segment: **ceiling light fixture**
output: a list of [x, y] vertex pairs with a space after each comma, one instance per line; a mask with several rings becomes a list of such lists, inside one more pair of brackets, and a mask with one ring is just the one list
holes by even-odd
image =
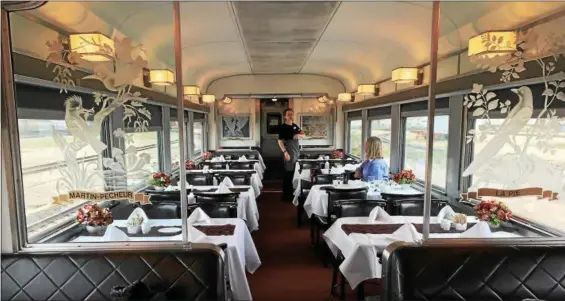
[[490, 59], [499, 56], [509, 55], [516, 51], [517, 43], [517, 31], [489, 31], [473, 37], [469, 40], [468, 47], [468, 56], [477, 59]]
[[326, 95], [324, 95], [317, 98], [317, 99], [319, 103], [328, 103], [331, 99]]
[[400, 68], [394, 69], [392, 72], [392, 81], [396, 83], [408, 83], [418, 81], [419, 77], [419, 73], [418, 68], [412, 68], [402, 67]]
[[165, 69], [156, 69], [154, 70], [150, 70], [149, 77], [149, 82], [154, 85], [160, 86], [164, 86], [171, 85], [175, 83], [175, 78], [174, 74], [171, 70]]
[[214, 103], [215, 101], [215, 95], [209, 95], [207, 94], [202, 96], [202, 101], [205, 103]]
[[93, 62], [106, 61], [110, 61], [114, 52], [115, 47], [114, 42], [112, 39], [100, 33], [84, 33], [82, 34], [70, 34], [69, 39], [69, 47], [72, 52], [80, 54], [82, 59]]

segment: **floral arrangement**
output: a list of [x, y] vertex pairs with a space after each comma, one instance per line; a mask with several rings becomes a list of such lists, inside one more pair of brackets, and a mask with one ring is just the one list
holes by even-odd
[[344, 157], [344, 152], [340, 150], [334, 150], [331, 154], [331, 158], [336, 159], [343, 159]]
[[84, 225], [93, 227], [98, 226], [107, 226], [113, 222], [113, 217], [111, 213], [107, 208], [103, 208], [96, 204], [87, 204], [78, 210], [77, 215], [77, 222]]
[[213, 154], [212, 153], [208, 151], [208, 152], [203, 153], [201, 156], [202, 160], [208, 160], [212, 158], [213, 156]]
[[188, 161], [185, 161], [185, 165], [186, 169], [193, 170], [191, 169], [196, 169], [196, 166], [194, 162], [190, 160], [186, 160]]
[[512, 214], [511, 210], [503, 203], [499, 201], [493, 200], [482, 200], [479, 204], [475, 206], [476, 213], [478, 218], [483, 221], [487, 221], [496, 226], [503, 222], [507, 221], [511, 218]]
[[152, 180], [151, 178], [150, 184], [156, 187], [166, 187], [170, 185], [171, 183], [170, 177], [166, 174], [161, 172], [157, 172], [152, 175]]
[[399, 184], [411, 184], [415, 182], [416, 178], [412, 170], [402, 170], [394, 176], [394, 181]]
[[463, 225], [467, 223], [467, 216], [464, 214], [459, 213], [454, 215], [453, 220], [454, 223]]

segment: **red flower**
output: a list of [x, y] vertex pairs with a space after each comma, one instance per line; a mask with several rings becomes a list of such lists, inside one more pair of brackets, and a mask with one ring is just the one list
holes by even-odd
[[194, 162], [192, 161], [187, 160], [185, 163], [186, 170], [187, 169], [196, 169], [196, 166]]
[[477, 216], [480, 220], [492, 222], [496, 224], [501, 222], [508, 221], [512, 217], [512, 213], [510, 209], [503, 203], [499, 201], [493, 200], [484, 200], [477, 204], [475, 208]]
[[171, 183], [170, 177], [166, 174], [161, 172], [157, 172], [152, 175], [152, 179], [150, 182], [151, 185], [163, 187], [169, 186]]
[[210, 152], [206, 152], [204, 153], [203, 153], [201, 157], [203, 161], [204, 160], [208, 160], [212, 158], [213, 154]]
[[111, 224], [113, 221], [113, 217], [111, 212], [107, 208], [103, 208], [96, 204], [87, 204], [80, 208], [77, 212], [77, 223], [82, 224], [89, 226], [105, 226]]
[[403, 170], [398, 173], [394, 175], [393, 179], [396, 183], [403, 184], [409, 184], [414, 183], [416, 178], [412, 170]]

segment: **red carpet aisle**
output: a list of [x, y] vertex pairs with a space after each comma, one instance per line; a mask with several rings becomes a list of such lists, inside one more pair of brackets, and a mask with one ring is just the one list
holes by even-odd
[[[329, 292], [332, 270], [321, 266], [320, 260], [316, 258], [313, 250], [310, 246], [308, 225], [304, 225], [301, 229], [296, 228], [295, 213], [295, 207], [290, 203], [281, 201], [281, 193], [267, 192], [261, 194], [258, 203], [260, 207], [260, 222], [259, 231], [254, 233], [253, 237], [263, 265], [252, 275], [248, 274], [248, 278], [254, 300], [336, 300], [331, 297]], [[276, 188], [275, 183], [269, 183], [270, 188]]]

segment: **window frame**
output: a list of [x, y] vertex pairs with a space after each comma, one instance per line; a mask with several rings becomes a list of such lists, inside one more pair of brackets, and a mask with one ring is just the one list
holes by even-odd
[[[371, 136], [372, 127], [372, 123], [373, 121], [382, 120], [390, 120], [391, 128], [390, 132], [391, 136], [391, 141], [389, 142], [391, 150], [390, 152], [390, 156], [388, 159], [389, 164], [392, 165], [393, 149], [392, 137], [394, 136], [393, 129], [393, 125], [392, 114], [388, 115], [381, 115], [368, 117], [367, 122], [367, 137]], [[390, 170], [390, 165], [389, 168]]]
[[[400, 168], [403, 169], [405, 168], [405, 161], [406, 139], [406, 124], [407, 118], [414, 117], [428, 117], [428, 110], [419, 110], [417, 111], [410, 111], [400, 112], [400, 130], [399, 134], [400, 138], [399, 140], [400, 148]], [[449, 108], [442, 108], [435, 110], [434, 118], [440, 116], [448, 116], [451, 120], [450, 112]], [[433, 191], [442, 195], [447, 195], [447, 180], [444, 188], [433, 184], [433, 182], [431, 186]], [[425, 186], [425, 179], [420, 179], [416, 178], [416, 183], [421, 186]], [[447, 150], [449, 150], [450, 144], [450, 133], [448, 133], [447, 146]], [[448, 176], [448, 168], [446, 164], [446, 180]]]
[[363, 149], [361, 152], [361, 157], [358, 157], [352, 154], [351, 153], [351, 134], [350, 136], [351, 122], [354, 121], [360, 121], [361, 123], [361, 135], [363, 135], [363, 118], [361, 117], [355, 117], [353, 118], [348, 118], [346, 119], [347, 123], [346, 129], [346, 133], [344, 137], [346, 141], [346, 152], [351, 156], [357, 158], [361, 158], [363, 155]]

